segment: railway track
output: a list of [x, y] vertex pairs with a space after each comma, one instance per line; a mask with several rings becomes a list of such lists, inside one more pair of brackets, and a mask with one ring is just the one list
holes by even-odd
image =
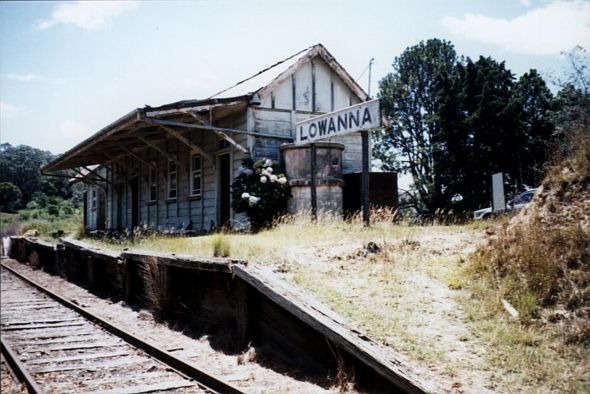
[[175, 357], [153, 344], [148, 343], [90, 313], [83, 308], [55, 294], [2, 264], [1, 273], [1, 338], [2, 352], [7, 362], [15, 373], [32, 393], [136, 393], [159, 392], [192, 393], [242, 393], [242, 391]]

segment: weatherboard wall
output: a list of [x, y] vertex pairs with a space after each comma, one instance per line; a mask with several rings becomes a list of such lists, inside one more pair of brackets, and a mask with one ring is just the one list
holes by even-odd
[[[362, 102], [359, 98], [330, 67], [321, 57], [317, 56], [310, 62], [304, 64], [289, 78], [285, 78], [261, 95], [261, 105], [252, 110], [255, 118], [256, 130], [281, 136], [293, 137], [296, 123], [318, 115], [347, 107]], [[343, 173], [360, 172], [362, 165], [361, 138], [358, 133], [326, 139], [325, 141], [343, 143], [345, 147], [343, 154]], [[283, 141], [274, 139], [256, 138], [254, 152], [256, 157], [270, 157], [278, 160], [278, 150]]]
[[[114, 166], [115, 171], [109, 171], [108, 175], [111, 182], [106, 198], [106, 228], [114, 230], [131, 229], [133, 211], [131, 181], [134, 176], [138, 176], [138, 226], [163, 231], [177, 230], [190, 220], [189, 229], [199, 232], [218, 227], [218, 188], [217, 159], [220, 154], [230, 154], [232, 179], [238, 173], [244, 153], [230, 145], [212, 132], [196, 130], [189, 130], [183, 134], [212, 157], [214, 163], [201, 156], [202, 173], [201, 196], [191, 196], [190, 185], [192, 152], [189, 148], [173, 136], [157, 143], [160, 148], [166, 151], [168, 155], [177, 160], [177, 198], [168, 198], [167, 181], [168, 158], [153, 149], [148, 147], [136, 153], [143, 161], [128, 155], [122, 163], [132, 174], [125, 173], [122, 166]], [[150, 200], [149, 167], [146, 163], [150, 163], [155, 166], [157, 178], [157, 197], [155, 201]], [[218, 127], [246, 128], [245, 112], [238, 116], [219, 123]], [[249, 142], [247, 135], [232, 136], [238, 144], [247, 147]], [[244, 222], [244, 216], [236, 214], [231, 210], [231, 221]]]
[[[85, 214], [86, 220], [85, 227], [90, 230], [104, 229], [105, 225], [105, 218], [107, 206], [106, 196], [107, 196], [106, 192], [107, 186], [105, 182], [96, 179], [89, 187], [84, 195], [85, 201], [83, 205], [86, 210]], [[99, 175], [103, 177], [107, 177], [107, 172], [105, 168], [97, 169]]]

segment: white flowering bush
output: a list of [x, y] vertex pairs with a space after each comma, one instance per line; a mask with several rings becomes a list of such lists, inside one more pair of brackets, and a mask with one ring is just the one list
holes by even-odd
[[234, 181], [232, 185], [233, 208], [237, 212], [247, 212], [252, 228], [256, 231], [271, 226], [274, 219], [286, 211], [287, 202], [291, 195], [286, 176], [280, 172], [279, 166], [277, 162], [270, 159], [261, 159], [254, 162], [251, 158], [247, 158], [243, 160], [239, 175]]

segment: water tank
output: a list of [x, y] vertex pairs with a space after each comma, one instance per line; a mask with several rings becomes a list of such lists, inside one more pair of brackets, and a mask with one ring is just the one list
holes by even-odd
[[[341, 214], [343, 201], [342, 156], [344, 145], [339, 143], [329, 142], [316, 142], [316, 189], [318, 213], [324, 213]], [[311, 144], [297, 146], [293, 144], [285, 144], [280, 147], [287, 177], [291, 188], [292, 197], [288, 204], [289, 213], [297, 214], [311, 211]]]

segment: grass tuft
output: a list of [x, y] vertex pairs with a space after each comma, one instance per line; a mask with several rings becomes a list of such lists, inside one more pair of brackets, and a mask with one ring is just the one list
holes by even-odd
[[213, 236], [213, 257], [229, 257], [231, 249], [229, 240], [224, 234], [220, 233]]

